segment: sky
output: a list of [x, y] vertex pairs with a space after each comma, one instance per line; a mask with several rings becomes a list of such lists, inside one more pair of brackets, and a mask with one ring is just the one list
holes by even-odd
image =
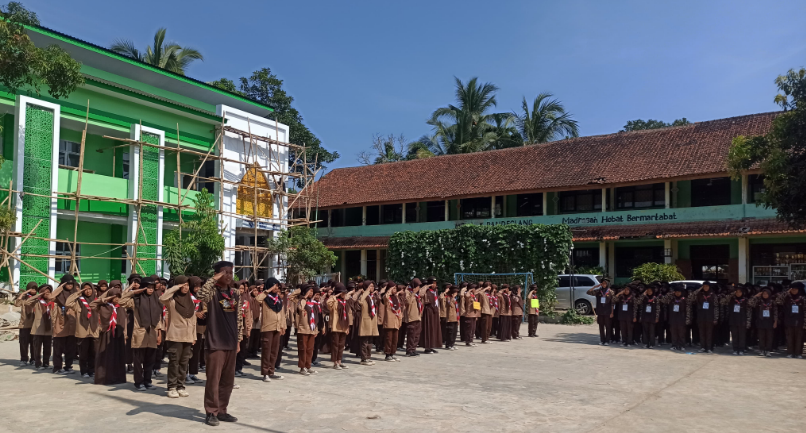
[[281, 79], [307, 125], [322, 141], [326, 148], [342, 156], [328, 168], [358, 166], [357, 153], [368, 149], [375, 134], [402, 134], [411, 141], [431, 131], [426, 121], [435, 109], [454, 102], [454, 76], [466, 81], [473, 77], [498, 85], [496, 112], [519, 111], [524, 96], [530, 102], [541, 92], [552, 92], [579, 123], [581, 136], [618, 132], [628, 120], [652, 118], [669, 122], [682, 117], [695, 122], [776, 110], [774, 78], [791, 68], [806, 67], [806, 2], [802, 1], [561, 1], [353, 1], [192, 1], [24, 0], [23, 4], [38, 14], [44, 26], [105, 47], [119, 38], [130, 39], [145, 49], [158, 28], [167, 27], [167, 39], [200, 50], [206, 59], [189, 67], [187, 75], [205, 81], [246, 76], [266, 66]]

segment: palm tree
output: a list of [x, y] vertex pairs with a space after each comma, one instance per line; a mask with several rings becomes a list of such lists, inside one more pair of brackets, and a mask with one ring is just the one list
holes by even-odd
[[426, 134], [422, 136], [417, 140], [408, 144], [408, 150], [406, 155], [406, 159], [422, 159], [437, 156], [445, 155], [449, 153], [445, 149], [436, 136], [430, 136]]
[[147, 46], [145, 52], [141, 52], [135, 45], [133, 41], [121, 39], [117, 40], [110, 48], [114, 52], [176, 73], [181, 75], [185, 75], [185, 69], [195, 60], [203, 60], [203, 56], [198, 50], [191, 48], [183, 47], [173, 42], [165, 42], [166, 28], [159, 28], [155, 34], [153, 46]]
[[449, 154], [477, 152], [488, 149], [497, 137], [492, 124], [493, 120], [493, 115], [487, 112], [498, 104], [494, 95], [498, 88], [491, 83], [478, 84], [475, 76], [465, 84], [459, 79], [455, 77], [456, 87], [456, 99], [458, 104], [440, 108], [434, 111], [428, 123], [434, 127], [434, 140], [440, 143], [440, 148]]
[[524, 96], [522, 103], [522, 115], [517, 115], [519, 129], [524, 141], [523, 145], [548, 142], [564, 137], [579, 137], [578, 122], [572, 119], [570, 113], [566, 112], [564, 107], [560, 101], [553, 98], [553, 94], [544, 92], [538, 95], [533, 102], [531, 112]]

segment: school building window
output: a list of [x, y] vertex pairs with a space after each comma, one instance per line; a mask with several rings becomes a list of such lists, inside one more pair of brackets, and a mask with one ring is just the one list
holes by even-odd
[[[62, 242], [56, 242], [56, 248], [55, 255], [65, 257], [67, 258], [55, 258], [55, 273], [70, 273], [71, 259], [70, 261], [71, 253], [70, 253], [72, 244]], [[80, 256], [80, 245], [76, 243], [76, 256]], [[77, 271], [80, 271], [80, 259], [76, 260]]]
[[405, 203], [405, 221], [408, 223], [413, 223], [418, 222], [418, 202], [413, 202], [411, 203]]
[[319, 209], [321, 210], [317, 210], [316, 216], [316, 220], [321, 220], [316, 224], [320, 227], [328, 227], [329, 214], [329, 210], [323, 210]]
[[363, 219], [363, 207], [353, 207], [344, 209], [345, 217], [344, 222], [344, 226], [361, 226]]
[[378, 282], [377, 273], [377, 250], [366, 250], [367, 264], [367, 276], [366, 274], [367, 279], [375, 281], [377, 287], [377, 280]]
[[652, 246], [650, 247], [615, 247], [615, 269], [616, 277], [631, 277], [633, 269], [645, 263], [664, 263], [663, 246]]
[[341, 227], [345, 226], [345, 209], [332, 209], [330, 212], [330, 223], [329, 227]]
[[462, 219], [490, 218], [491, 214], [491, 197], [480, 197], [476, 198], [461, 199], [460, 204]]
[[690, 247], [690, 253], [692, 268], [692, 279], [699, 280], [707, 280], [727, 283], [729, 279], [730, 246], [726, 245], [694, 245]]
[[382, 224], [401, 224], [403, 215], [403, 204], [393, 204], [389, 205], [385, 205], [381, 206], [382, 220]]
[[572, 213], [595, 212], [602, 210], [602, 189], [594, 189], [592, 190], [564, 191], [559, 193], [560, 213]]
[[724, 205], [729, 205], [731, 201], [731, 185], [730, 178], [726, 177], [721, 178], [697, 179], [691, 181], [691, 207], [713, 206]]
[[[198, 191], [205, 189], [212, 194], [214, 193], [215, 182], [204, 179], [202, 178], [215, 178], [215, 161], [206, 161], [199, 171], [195, 183], [193, 183], [193, 176], [183, 174], [182, 178], [183, 188]], [[262, 185], [258, 183], [258, 188], [265, 188], [268, 185]], [[253, 174], [253, 178], [258, 175], [256, 170]], [[258, 189], [258, 195], [260, 195], [262, 191]]]
[[748, 175], [748, 195], [749, 195], [747, 199], [748, 203], [760, 203], [763, 199], [763, 195], [766, 191], [764, 184], [764, 176], [760, 174], [758, 175]]
[[130, 155], [128, 152], [124, 152], [121, 157], [122, 163], [122, 179], [129, 179], [129, 170], [130, 164], [129, 166]]
[[426, 203], [426, 214], [427, 222], [445, 221], [445, 201], [430, 201]]
[[517, 206], [516, 216], [520, 217], [531, 216], [538, 216], [543, 215], [543, 193], [535, 193], [533, 194], [518, 194], [516, 200], [516, 208]]
[[584, 267], [595, 267], [599, 266], [599, 247], [595, 248], [575, 248], [573, 251], [573, 257], [574, 261], [573, 263], [576, 269]]
[[656, 183], [654, 184], [633, 186], [616, 188], [616, 209], [622, 209], [665, 208], [665, 183]]
[[366, 225], [378, 225], [380, 222], [380, 206], [376, 205], [377, 206], [366, 206]]
[[352, 250], [350, 251], [345, 251], [345, 270], [346, 274], [344, 277], [344, 281], [348, 281], [346, 280], [360, 275], [361, 267], [361, 250]]
[[59, 165], [67, 167], [72, 167], [76, 168], [79, 166], [80, 152], [80, 143], [64, 140], [60, 140], [59, 145]]

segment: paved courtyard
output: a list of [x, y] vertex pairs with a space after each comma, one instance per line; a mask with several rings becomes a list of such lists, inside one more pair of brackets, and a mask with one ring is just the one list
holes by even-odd
[[0, 343], [0, 386], [4, 418], [0, 432], [173, 432], [182, 431], [323, 432], [404, 431], [408, 432], [455, 431], [503, 432], [536, 431], [559, 432], [663, 432], [667, 431], [734, 432], [802, 432], [806, 427], [806, 361], [781, 358], [735, 357], [723, 352], [712, 355], [674, 353], [666, 349], [645, 350], [598, 346], [596, 327], [540, 324], [540, 338], [515, 341], [422, 356], [397, 363], [378, 362], [373, 367], [362, 367], [349, 357], [350, 370], [334, 371], [323, 367], [316, 376], [304, 377], [293, 373], [296, 361], [294, 342], [284, 362], [286, 380], [266, 384], [258, 380], [257, 361], [244, 369], [250, 377], [235, 379], [240, 388], [233, 391], [230, 411], [240, 422], [214, 428], [203, 425], [203, 385], [189, 385], [190, 398], [166, 399], [164, 377], [156, 380], [157, 392], [135, 392], [132, 385], [98, 386], [76, 376], [59, 376], [18, 367], [18, 342]]

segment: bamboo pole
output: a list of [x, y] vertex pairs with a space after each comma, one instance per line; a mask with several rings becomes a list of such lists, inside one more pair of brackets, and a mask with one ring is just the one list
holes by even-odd
[[74, 230], [73, 242], [71, 248], [71, 257], [70, 274], [78, 274], [79, 280], [79, 284], [83, 284], [81, 276], [78, 270], [78, 266], [75, 255], [75, 252], [77, 248], [77, 236], [79, 220], [80, 202], [83, 171], [85, 151], [86, 137], [88, 125], [89, 103], [89, 98], [87, 104], [85, 120], [85, 126], [82, 135], [80, 148], [77, 185], [75, 193]]

